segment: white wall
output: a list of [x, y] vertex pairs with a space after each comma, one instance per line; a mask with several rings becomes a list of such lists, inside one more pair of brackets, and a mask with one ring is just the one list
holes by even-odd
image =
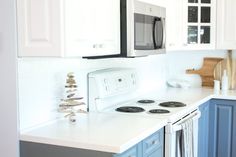
[[1, 106], [0, 113], [0, 157], [19, 157], [18, 142], [19, 144], [18, 137], [18, 115], [17, 100], [16, 77], [16, 35], [15, 12], [15, 0], [1, 0], [0, 3], [0, 62], [0, 108]]
[[136, 68], [139, 74], [140, 78], [140, 89], [138, 93], [142, 93], [156, 89], [165, 88], [166, 72], [166, 55], [159, 55], [157, 56], [153, 56], [136, 58], [110, 59], [89, 60], [83, 59], [70, 59], [48, 58], [24, 58], [18, 59], [19, 83], [20, 124], [21, 129], [29, 128], [30, 127], [42, 123], [51, 119], [55, 119], [58, 115], [56, 110], [60, 101], [59, 101], [63, 96], [63, 87], [65, 84], [66, 74], [69, 72], [75, 72], [76, 79], [77, 79], [79, 95], [84, 97], [84, 101], [86, 101], [87, 95], [87, 82], [86, 77], [88, 72], [100, 69], [114, 67], [127, 67]]
[[201, 85], [201, 79], [199, 75], [193, 74], [186, 74], [186, 69], [200, 69], [202, 66], [204, 57], [218, 57], [225, 58], [227, 57], [227, 53], [224, 51], [170, 51], [169, 53], [168, 51], [166, 57], [168, 58], [167, 61], [167, 79], [180, 79], [188, 81], [191, 83], [191, 86], [196, 87], [200, 87]]
[[[78, 81], [80, 95], [84, 97], [84, 101], [86, 101], [87, 93], [87, 85], [86, 76], [88, 72], [99, 69], [113, 67], [133, 67], [138, 70], [141, 82], [139, 90], [139, 94], [149, 91], [164, 88], [166, 84], [166, 79], [177, 78], [189, 81], [193, 87], [198, 87], [202, 84], [199, 75], [186, 75], [184, 70], [192, 68], [198, 69], [202, 66], [203, 57], [225, 57], [226, 53], [223, 51], [185, 51], [183, 52], [179, 51], [177, 52], [169, 52], [165, 55], [149, 56], [150, 57], [127, 59], [110, 59], [92, 60], [72, 59], [38, 58], [25, 58], [19, 59], [19, 82], [20, 90], [19, 88], [20, 118], [20, 128], [25, 129], [52, 119], [54, 119], [59, 116], [56, 110], [62, 96], [66, 73], [71, 71], [76, 73], [77, 83]], [[162, 6], [166, 6], [166, 0], [142, 0], [144, 1]]]
[[84, 97], [84, 101], [86, 102], [87, 94], [87, 82], [86, 77], [87, 73], [99, 69], [114, 67], [127, 67], [136, 68], [139, 74], [140, 82], [139, 95], [153, 90], [165, 88], [167, 79], [174, 78], [178, 78], [187, 80], [191, 83], [193, 87], [201, 87], [201, 81], [199, 75], [190, 75], [185, 74], [185, 70], [191, 68], [199, 69], [202, 65], [203, 57], [225, 57], [226, 53], [223, 51], [186, 51], [180, 52], [167, 52], [167, 54], [139, 58], [107, 59], [90, 60], [82, 59], [73, 59], [69, 58], [65, 59], [55, 58], [22, 58], [18, 59], [19, 83], [20, 125], [21, 129], [25, 129], [56, 118], [59, 116], [56, 110], [60, 101], [59, 101], [63, 96], [64, 86], [67, 72], [75, 72], [76, 79], [79, 87], [78, 87], [79, 95]]

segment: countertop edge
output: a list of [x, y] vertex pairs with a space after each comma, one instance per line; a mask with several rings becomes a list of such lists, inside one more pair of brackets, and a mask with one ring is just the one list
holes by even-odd
[[[134, 138], [131, 139], [127, 142], [119, 146], [100, 145], [91, 143], [88, 143], [76, 141], [77, 142], [70, 140], [62, 140], [58, 139], [41, 137], [37, 136], [27, 135], [27, 132], [20, 134], [20, 141], [29, 142], [33, 142], [43, 144], [54, 145], [58, 146], [75, 148], [84, 149], [90, 150], [99, 151], [110, 153], [121, 153], [132, 147], [141, 141], [149, 136], [162, 128], [166, 125], [167, 125], [167, 120], [163, 119], [162, 122], [156, 123], [158, 124], [154, 126], [145, 130], [144, 132]], [[152, 119], [154, 118], [149, 118]]]

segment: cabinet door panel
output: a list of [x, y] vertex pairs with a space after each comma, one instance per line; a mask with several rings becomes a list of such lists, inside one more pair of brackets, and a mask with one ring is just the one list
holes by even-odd
[[143, 141], [142, 143], [143, 151], [142, 150], [143, 155], [141, 156], [146, 157], [163, 157], [164, 147], [163, 149], [164, 143], [164, 129], [160, 129], [160, 130], [156, 132], [144, 140]]
[[163, 141], [163, 129], [155, 133], [149, 137], [144, 140], [143, 143], [143, 150], [144, 148], [143, 152], [144, 154], [148, 154], [156, 149], [160, 146], [162, 145]]
[[166, 22], [167, 32], [167, 42], [166, 46], [168, 50], [178, 50], [182, 49], [184, 43], [183, 42], [184, 37], [183, 36], [183, 4], [183, 0], [167, 0], [168, 3], [167, 4], [166, 12], [167, 16]]
[[94, 54], [96, 53], [95, 48], [96, 35], [95, 34], [96, 30], [95, 19], [94, 14], [95, 16], [95, 8], [94, 1], [92, 0], [85, 0], [87, 1], [79, 0], [68, 0], [70, 1], [65, 1], [65, 47], [66, 55], [69, 56], [76, 56], [89, 55], [90, 53]]
[[198, 126], [199, 124], [198, 129], [199, 129], [198, 136], [198, 156], [201, 157], [208, 157], [208, 146], [209, 130], [209, 102], [207, 102], [203, 104], [199, 107], [200, 113], [201, 111], [201, 116], [198, 121]]
[[210, 117], [210, 121], [209, 144], [210, 142], [209, 149], [209, 156], [212, 157], [232, 157], [236, 156], [236, 149], [235, 151], [236, 143], [236, 103], [235, 101], [219, 100], [212, 100], [211, 102], [210, 111], [211, 109]]
[[220, 49], [236, 49], [236, 22], [235, 18], [236, 12], [236, 1], [234, 0], [217, 0], [217, 48]]
[[66, 45], [65, 43], [66, 56], [97, 56], [115, 54], [120, 54], [120, 9], [119, 0], [99, 0], [101, 1], [93, 0], [70, 0], [65, 2], [65, 34], [66, 41], [65, 39]]
[[215, 11], [216, 5], [216, 1], [204, 0], [168, 0], [167, 13], [167, 50], [200, 50], [215, 49], [215, 42], [216, 9]]
[[18, 0], [17, 2], [18, 36], [19, 56], [61, 56], [61, 44], [62, 46], [61, 39], [61, 19], [60, 15], [61, 11], [61, 0]]
[[153, 152], [149, 154], [144, 156], [145, 157], [163, 157], [163, 147], [162, 146], [160, 147]]
[[97, 39], [96, 43], [98, 44], [98, 51], [101, 52], [105, 53], [107, 55], [115, 54], [119, 54], [120, 52], [120, 6], [120, 0], [98, 0], [96, 6], [99, 8], [104, 8], [102, 9], [96, 10], [96, 15], [95, 13], [96, 19], [95, 23], [96, 25], [96, 33]]

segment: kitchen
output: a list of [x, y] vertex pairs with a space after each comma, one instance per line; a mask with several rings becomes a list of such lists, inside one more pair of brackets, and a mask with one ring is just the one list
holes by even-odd
[[[152, 91], [157, 91], [158, 95], [161, 95], [162, 90], [166, 85], [166, 81], [171, 79], [186, 80], [190, 83], [193, 88], [201, 86], [201, 80], [199, 76], [195, 75], [187, 75], [184, 70], [194, 68], [199, 69], [202, 65], [202, 61], [204, 57], [220, 57], [227, 58], [226, 49], [234, 49], [234, 43], [228, 43], [224, 45], [214, 45], [221, 42], [217, 39], [225, 39], [223, 38], [216, 38], [217, 42], [215, 41], [207, 48], [197, 44], [192, 47], [184, 46], [182, 38], [187, 39], [182, 31], [177, 30], [189, 30], [180, 22], [181, 18], [176, 19], [174, 15], [185, 18], [181, 16], [177, 6], [185, 2], [175, 1], [173, 5], [167, 7], [167, 48], [166, 54], [152, 55], [146, 57], [130, 58], [116, 58], [89, 60], [76, 57], [43, 57], [49, 55], [62, 55], [61, 49], [56, 46], [56, 52], [52, 48], [47, 54], [43, 54], [43, 49], [33, 47], [35, 53], [41, 53], [41, 57], [19, 57], [17, 60], [18, 70], [19, 102], [19, 112], [20, 130], [36, 126], [58, 118], [61, 114], [58, 115], [57, 109], [63, 94], [66, 76], [68, 72], [74, 72], [77, 80], [79, 95], [84, 97], [83, 101], [87, 100], [87, 73], [100, 69], [114, 67], [133, 68], [137, 69], [140, 82], [138, 93], [133, 97], [146, 94]], [[214, 13], [211, 22], [208, 26], [212, 26], [213, 31], [211, 40], [220, 33], [216, 18]], [[15, 11], [13, 7], [16, 2], [12, 0], [11, 5], [7, 5], [8, 2], [3, 2], [4, 6], [11, 9], [12, 13], [3, 13], [0, 15], [9, 14], [12, 21], [16, 18], [12, 15]], [[2, 119], [8, 119], [12, 120], [15, 118], [14, 124], [18, 121], [15, 117], [5, 118], [5, 114], [14, 111], [14, 116], [18, 115], [16, 106], [14, 109], [10, 108], [9, 111], [4, 111]], [[231, 35], [231, 40], [236, 38], [233, 35], [236, 30], [228, 25], [225, 33], [228, 35], [225, 40]], [[165, 1], [145, 1], [147, 2], [165, 7]], [[34, 32], [36, 37], [44, 37], [45, 34]], [[230, 16], [226, 16], [227, 18], [225, 23], [229, 22], [234, 23]], [[71, 31], [67, 37], [71, 39], [74, 32]], [[218, 47], [224, 47], [222, 51], [215, 48]], [[173, 97], [181, 97], [181, 92]], [[31, 10], [40, 9], [39, 5]], [[93, 14], [89, 14], [89, 19], [93, 18]], [[16, 47], [16, 43], [12, 42], [12, 47]], [[85, 6], [90, 3], [82, 1]], [[172, 26], [178, 24], [176, 27], [168, 28], [168, 26]], [[108, 15], [101, 13], [106, 19]], [[4, 76], [8, 74], [8, 72], [3, 71]], [[172, 7], [170, 12], [168, 12], [168, 7]], [[76, 11], [72, 9], [69, 15]], [[43, 23], [42, 19], [38, 19], [42, 25]], [[68, 27], [69, 31], [76, 29]], [[168, 17], [175, 19], [168, 21]], [[216, 9], [216, 4], [212, 4], [213, 7]], [[11, 28], [11, 33], [14, 32], [14, 28]], [[56, 36], [55, 40], [62, 37]], [[75, 27], [79, 27], [81, 23], [75, 23], [79, 25]], [[91, 35], [88, 39], [93, 37], [93, 32]], [[12, 126], [16, 131], [16, 125]], [[229, 9], [230, 13], [235, 11]], [[115, 38], [118, 44], [119, 39]], [[7, 25], [4, 30], [8, 30]], [[68, 23], [73, 22], [69, 19]], [[9, 22], [11, 26], [15, 25]], [[88, 51], [82, 51], [84, 54]], [[3, 79], [4, 82], [9, 79]], [[17, 91], [16, 88], [11, 91]], [[73, 48], [72, 44], [69, 48]], [[195, 100], [197, 103], [197, 95]], [[173, 22], [169, 25], [168, 22]], [[78, 118], [78, 123], [81, 121]], [[75, 34], [82, 32], [75, 32]], [[98, 41], [101, 39], [94, 39]], [[5, 97], [9, 97], [10, 94]], [[58, 53], [53, 54], [52, 52]], [[86, 21], [88, 23], [91, 21]]]

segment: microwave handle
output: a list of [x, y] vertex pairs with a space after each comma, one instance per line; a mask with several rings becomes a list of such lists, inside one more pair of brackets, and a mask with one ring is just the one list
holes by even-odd
[[163, 35], [162, 38], [162, 43], [161, 47], [164, 48], [165, 48], [166, 40], [166, 31], [165, 18], [161, 18], [162, 28]]
[[153, 28], [152, 33], [153, 39], [154, 49], [157, 49], [156, 34], [156, 25], [158, 20], [159, 19], [155, 18], [153, 24]]

